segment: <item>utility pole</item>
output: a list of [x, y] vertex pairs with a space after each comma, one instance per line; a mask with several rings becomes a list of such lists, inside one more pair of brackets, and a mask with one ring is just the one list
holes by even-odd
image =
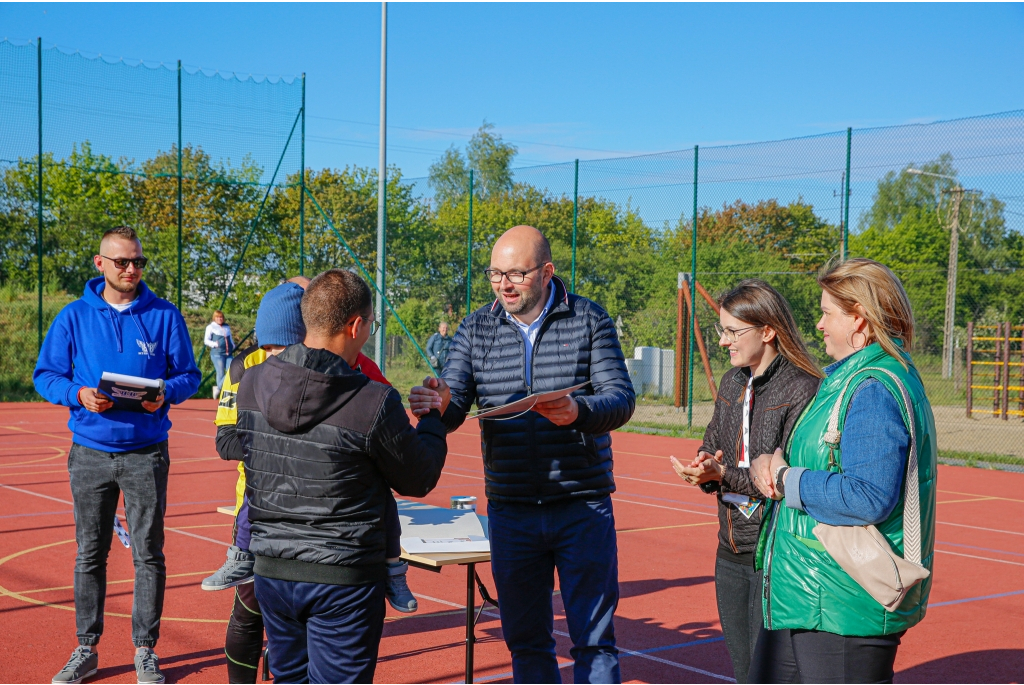
[[947, 282], [943, 337], [942, 360], [942, 378], [948, 378], [952, 376], [953, 354], [953, 340], [957, 281], [960, 208], [966, 190], [958, 184], [949, 191], [952, 201], [950, 212], [950, 249], [947, 274]]
[[381, 372], [385, 373], [385, 325], [386, 315], [383, 295], [385, 287], [386, 232], [386, 48], [387, 26], [387, 2], [382, 2], [381, 47], [380, 102], [378, 186], [377, 248], [375, 313], [380, 324], [375, 343], [375, 361]]

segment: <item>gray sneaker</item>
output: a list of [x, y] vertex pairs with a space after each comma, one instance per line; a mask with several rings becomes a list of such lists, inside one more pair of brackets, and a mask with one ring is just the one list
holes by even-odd
[[418, 602], [408, 587], [406, 574], [408, 569], [408, 562], [392, 562], [387, 564], [388, 568], [388, 576], [386, 584], [386, 598], [393, 608], [402, 613], [415, 613], [418, 609]]
[[254, 566], [255, 556], [250, 552], [242, 549], [232, 544], [227, 551], [227, 560], [216, 573], [202, 581], [201, 588], [208, 591], [217, 591], [231, 588], [248, 582], [252, 582], [254, 578]]
[[68, 684], [79, 683], [95, 674], [98, 669], [98, 654], [87, 647], [80, 646], [75, 649], [67, 663], [60, 672], [53, 677], [51, 682], [55, 684]]
[[158, 667], [158, 657], [153, 650], [149, 649], [142, 653], [136, 653], [134, 660], [135, 668], [137, 676], [137, 683], [140, 685], [158, 685], [164, 683], [165, 679], [163, 674]]

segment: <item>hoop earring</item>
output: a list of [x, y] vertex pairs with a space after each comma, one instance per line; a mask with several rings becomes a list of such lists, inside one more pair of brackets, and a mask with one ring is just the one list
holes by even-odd
[[[858, 351], [862, 349], [867, 346], [868, 342], [868, 336], [861, 331], [854, 331], [847, 336], [847, 342], [849, 346]], [[862, 335], [864, 338], [864, 342], [860, 346], [856, 345], [853, 341], [853, 336], [858, 334]]]

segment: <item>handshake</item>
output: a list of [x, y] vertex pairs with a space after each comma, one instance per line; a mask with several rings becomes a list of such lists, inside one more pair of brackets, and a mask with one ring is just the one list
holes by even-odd
[[[426, 377], [421, 386], [413, 387], [410, 392], [409, 401], [411, 412], [418, 418], [423, 416], [435, 408], [443, 415], [447, 409], [451, 399], [451, 389], [443, 378]], [[536, 404], [531, 410], [543, 416], [556, 425], [561, 426], [566, 426], [575, 422], [579, 415], [579, 406], [576, 400], [570, 394], [555, 400]]]

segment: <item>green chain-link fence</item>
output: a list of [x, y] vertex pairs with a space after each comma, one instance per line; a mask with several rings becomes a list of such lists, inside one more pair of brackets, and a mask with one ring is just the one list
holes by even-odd
[[[602, 304], [615, 320], [641, 401], [629, 429], [680, 435], [699, 434], [711, 414], [711, 398], [728, 363], [712, 331], [716, 315], [707, 300], [745, 277], [765, 278], [789, 298], [804, 336], [822, 364], [828, 362], [814, 326], [819, 312], [815, 271], [835, 255], [868, 256], [886, 263], [901, 277], [913, 302], [918, 334], [913, 352], [934, 405], [944, 459], [1024, 465], [1024, 110], [933, 124], [850, 130], [805, 138], [523, 168], [484, 164], [422, 179], [405, 179], [395, 167], [388, 171], [387, 212], [387, 374], [403, 391], [429, 372], [422, 350], [442, 319], [455, 327], [467, 312], [492, 300], [483, 272], [495, 237], [517, 223], [536, 225], [551, 239], [557, 272], [571, 289]], [[206, 373], [212, 371], [200, 339], [213, 308], [224, 309], [238, 339], [250, 331], [260, 295], [285, 277], [338, 266], [371, 269], [376, 260], [376, 170], [361, 168], [305, 170], [304, 79], [252, 79], [163, 65], [114, 63], [48, 48], [2, 42], [0, 57], [0, 318], [5, 354], [0, 360], [0, 399], [36, 399], [30, 381], [39, 339], [58, 310], [82, 290], [101, 231], [123, 222], [138, 229], [151, 264], [145, 279], [159, 294], [182, 305]], [[953, 262], [950, 236], [959, 238]]]

